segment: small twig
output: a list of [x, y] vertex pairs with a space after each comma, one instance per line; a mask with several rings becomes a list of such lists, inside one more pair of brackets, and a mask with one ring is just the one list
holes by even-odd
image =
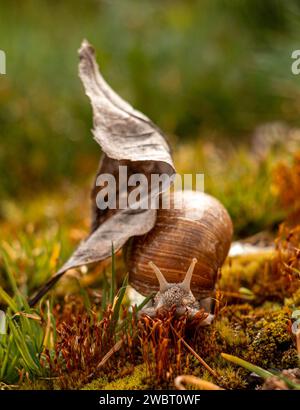
[[251, 300], [255, 299], [255, 295], [247, 294], [239, 292], [222, 291], [222, 295], [225, 296], [229, 297], [236, 298], [244, 300]]
[[203, 390], [224, 390], [224, 389], [215, 384], [205, 380], [196, 377], [192, 375], [180, 375], [175, 378], [174, 383], [176, 389], [181, 390], [186, 390], [186, 389], [183, 384], [191, 384], [198, 387]]
[[[121, 339], [109, 350], [98, 364], [96, 368], [98, 370], [107, 362], [112, 355], [118, 351], [119, 351], [123, 344], [123, 339]], [[87, 378], [89, 380], [93, 378], [95, 376], [95, 372], [90, 373]]]
[[21, 388], [18, 386], [20, 385], [7, 384], [3, 382], [0, 382], [0, 390], [12, 390]]
[[123, 344], [123, 339], [122, 339], [118, 341], [105, 355], [97, 366], [97, 369], [101, 368], [109, 359], [112, 355], [118, 351], [119, 351]]
[[196, 358], [210, 373], [214, 378], [217, 378], [218, 376], [216, 372], [201, 358], [198, 354], [178, 333], [171, 324], [171, 327], [173, 331], [178, 338], [180, 342], [182, 342], [185, 346]]

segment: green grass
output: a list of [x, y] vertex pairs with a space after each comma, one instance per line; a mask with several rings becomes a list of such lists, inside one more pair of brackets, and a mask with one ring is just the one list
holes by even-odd
[[[29, 293], [45, 281], [45, 277], [49, 277], [52, 269], [50, 267], [52, 258], [48, 255], [44, 258], [41, 253], [35, 257], [35, 275], [33, 279], [30, 274], [25, 277], [27, 281], [25, 285], [20, 276], [20, 268], [6, 250], [5, 246], [1, 248], [3, 267], [6, 277], [0, 288], [0, 306], [2, 310], [0, 316], [0, 383], [13, 384], [27, 380], [31, 381], [52, 376], [48, 360], [54, 357], [56, 338], [56, 320], [53, 314], [53, 303], [49, 299], [50, 295], [46, 295], [36, 308], [30, 308], [27, 302]], [[126, 332], [131, 332], [131, 321], [133, 316], [149, 301], [149, 297], [133, 311], [127, 313], [126, 318], [122, 317], [122, 306], [128, 307], [129, 300], [125, 297], [128, 283], [128, 275], [125, 275], [121, 288], [117, 288], [115, 257], [112, 246], [113, 254], [109, 281], [106, 277], [106, 286], [102, 286], [102, 301], [97, 320], [102, 320], [104, 313], [110, 305], [112, 310], [110, 325], [108, 330], [111, 340], [118, 340], [119, 334], [126, 327]], [[79, 285], [74, 293], [81, 295], [86, 312], [92, 312], [91, 300], [87, 291]], [[35, 249], [32, 243], [24, 242], [23, 251]], [[55, 236], [51, 245], [55, 247], [60, 242]], [[32, 262], [30, 253], [26, 262]], [[57, 360], [61, 361], [63, 367], [63, 359], [61, 355]], [[46, 259], [49, 265], [43, 264]], [[95, 317], [91, 313], [91, 318]], [[46, 356], [46, 348], [48, 353]]]
[[[2, 325], [6, 330], [0, 336], [0, 381], [9, 384], [15, 383], [19, 380], [26, 378], [43, 377], [49, 376], [46, 362], [43, 356], [46, 328], [42, 323], [43, 319], [37, 313], [35, 309], [30, 309], [24, 296], [19, 291], [15, 280], [10, 269], [7, 269], [8, 277], [14, 296], [10, 297], [0, 286], [0, 297], [1, 303], [5, 302], [7, 306], [5, 316]], [[51, 316], [51, 311], [47, 313]]]

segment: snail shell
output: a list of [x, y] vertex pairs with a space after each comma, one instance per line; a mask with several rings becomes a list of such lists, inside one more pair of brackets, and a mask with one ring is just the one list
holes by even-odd
[[[152, 230], [142, 236], [136, 236], [131, 240], [125, 253], [125, 259], [129, 273], [129, 282], [141, 295], [147, 295], [159, 289], [157, 278], [149, 265], [150, 260], [160, 269], [168, 283], [180, 283], [184, 278], [193, 257], [199, 262], [195, 266], [190, 289], [198, 300], [212, 295], [215, 285], [219, 269], [222, 265], [229, 251], [233, 230], [231, 219], [223, 205], [213, 197], [200, 192], [188, 191], [172, 194], [170, 201], [171, 205], [170, 209], [158, 209], [156, 223]], [[179, 195], [183, 195], [181, 209], [174, 209], [174, 200]]]

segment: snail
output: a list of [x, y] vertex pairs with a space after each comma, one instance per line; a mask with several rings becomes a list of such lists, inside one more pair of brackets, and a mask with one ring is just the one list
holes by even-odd
[[[155, 225], [147, 234], [132, 237], [125, 246], [124, 253], [125, 264], [129, 274], [129, 284], [141, 294], [147, 296], [153, 291], [157, 292], [152, 302], [141, 310], [140, 315], [145, 314], [154, 318], [160, 309], [170, 310], [175, 306], [175, 314], [180, 315], [187, 313], [191, 319], [204, 310], [207, 315], [200, 325], [206, 325], [211, 323], [213, 316], [210, 312], [212, 299], [219, 271], [225, 260], [229, 251], [233, 232], [233, 228], [230, 216], [224, 206], [215, 198], [202, 192], [192, 191], [184, 191], [171, 194], [170, 207], [166, 209], [158, 209]], [[64, 268], [49, 281], [30, 302], [31, 307], [53, 286], [66, 270]], [[177, 208], [175, 204], [177, 199], [181, 199], [181, 206]]]
[[[158, 310], [162, 308], [170, 309], [174, 304], [178, 315], [187, 311], [190, 318], [194, 317], [202, 307], [207, 313], [206, 324], [210, 323], [213, 317], [209, 312], [219, 270], [228, 254], [231, 242], [233, 230], [231, 219], [223, 205], [216, 198], [201, 192], [185, 191], [181, 193], [174, 193], [171, 198], [171, 209], [159, 209], [155, 226], [147, 234], [133, 237], [127, 246], [125, 253], [125, 260], [129, 273], [129, 284], [143, 295], [148, 295], [152, 290], [157, 292], [151, 306], [144, 308], [142, 312], [150, 316], [155, 316]], [[174, 203], [179, 195], [182, 195], [182, 206], [179, 210], [174, 207]]]
[[[233, 232], [231, 219], [225, 207], [216, 199], [202, 192], [190, 191], [171, 193], [170, 207], [166, 209], [157, 209], [156, 224], [147, 234], [134, 236], [126, 243], [124, 251], [125, 264], [129, 274], [129, 284], [141, 294], [147, 297], [151, 292], [156, 291], [154, 299], [145, 307], [141, 310], [140, 315], [145, 314], [154, 318], [160, 309], [170, 310], [175, 306], [175, 314], [180, 315], [187, 313], [191, 319], [204, 310], [206, 316], [200, 325], [210, 324], [213, 319], [211, 312], [211, 304], [219, 271], [225, 260], [229, 251]], [[29, 302], [30, 306], [34, 305], [59, 279], [68, 268], [64, 267], [56, 275], [51, 278]], [[181, 206], [177, 208], [175, 204], [177, 199], [181, 200]]]

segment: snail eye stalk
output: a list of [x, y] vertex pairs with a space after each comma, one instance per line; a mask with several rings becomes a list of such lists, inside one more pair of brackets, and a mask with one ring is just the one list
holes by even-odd
[[185, 277], [181, 285], [185, 290], [190, 291], [190, 289], [191, 281], [195, 266], [197, 263], [197, 259], [195, 258], [194, 257], [189, 267]]
[[168, 289], [168, 285], [169, 285], [159, 268], [151, 261], [148, 264], [152, 269], [156, 275], [157, 278], [159, 283], [160, 288], [160, 292], [164, 292]]

